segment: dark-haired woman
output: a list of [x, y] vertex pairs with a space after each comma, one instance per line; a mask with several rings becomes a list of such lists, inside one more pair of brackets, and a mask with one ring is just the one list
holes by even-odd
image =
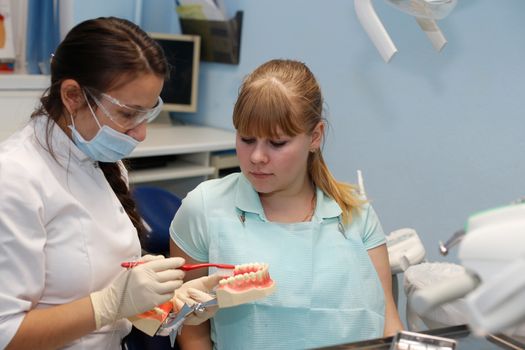
[[[56, 50], [51, 63], [51, 85], [42, 98], [40, 107], [32, 116], [28, 124], [0, 145], [0, 337], [0, 349], [120, 349], [121, 339], [131, 330], [131, 324], [126, 318], [148, 310], [171, 299], [175, 290], [181, 286], [184, 274], [179, 268], [184, 262], [182, 258], [142, 257], [139, 239], [142, 225], [129, 191], [127, 173], [121, 161], [146, 137], [146, 123], [159, 113], [163, 102], [159, 97], [168, 68], [162, 49], [143, 31], [131, 22], [116, 18], [100, 18], [83, 22], [71, 30]], [[146, 263], [125, 272], [120, 266], [121, 261], [143, 259]]]

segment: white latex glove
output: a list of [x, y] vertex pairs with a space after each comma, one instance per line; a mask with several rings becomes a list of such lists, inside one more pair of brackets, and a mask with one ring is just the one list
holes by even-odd
[[141, 260], [146, 262], [131, 269], [125, 270], [115, 279], [111, 285], [102, 290], [91, 293], [90, 297], [94, 311], [96, 325], [96, 329], [112, 323], [121, 318], [129, 317], [149, 310], [169, 300], [173, 297], [174, 290], [180, 287], [183, 283], [184, 271], [176, 269], [184, 264], [184, 259], [176, 257], [166, 259], [161, 256], [145, 256]]
[[164, 259], [166, 258], [162, 255], [154, 255], [148, 254], [143, 256], [137, 261], [145, 262], [162, 259]]
[[[224, 277], [216, 274], [214, 275], [206, 276], [186, 282], [181, 287], [175, 291], [175, 295], [172, 301], [173, 302], [175, 311], [179, 312], [185, 303], [191, 306], [197, 303], [207, 302], [215, 297], [208, 294], [219, 282]], [[218, 309], [218, 305], [213, 307], [206, 307], [206, 310], [202, 312], [194, 312], [187, 317], [184, 323], [186, 325], [199, 325], [215, 315]]]

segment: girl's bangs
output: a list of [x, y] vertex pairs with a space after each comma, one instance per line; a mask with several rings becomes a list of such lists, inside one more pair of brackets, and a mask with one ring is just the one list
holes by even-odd
[[293, 97], [289, 96], [283, 89], [270, 82], [256, 86], [246, 87], [240, 95], [234, 110], [233, 122], [236, 129], [240, 134], [248, 136], [266, 138], [277, 138], [283, 135], [292, 136], [305, 132], [305, 128], [300, 123], [300, 117], [293, 106], [297, 104], [292, 101]]

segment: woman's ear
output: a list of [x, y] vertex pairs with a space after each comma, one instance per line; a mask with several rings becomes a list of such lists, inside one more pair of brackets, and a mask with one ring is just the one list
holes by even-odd
[[78, 110], [82, 107], [85, 102], [82, 90], [79, 84], [75, 80], [71, 79], [65, 79], [61, 84], [60, 90], [62, 102], [65, 107], [71, 115], [75, 115]]
[[316, 150], [320, 149], [322, 142], [324, 134], [324, 123], [321, 121], [316, 125], [311, 134], [312, 140], [311, 138], [310, 150]]

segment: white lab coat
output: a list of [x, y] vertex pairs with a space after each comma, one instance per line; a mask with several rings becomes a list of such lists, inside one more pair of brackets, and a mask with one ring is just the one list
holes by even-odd
[[[82, 153], [59, 127], [52, 128], [52, 147], [57, 160], [53, 159], [46, 149], [45, 132], [47, 118], [40, 116], [0, 145], [0, 348], [4, 348], [14, 336], [24, 317], [26, 312], [34, 308], [45, 308], [70, 302], [88, 295], [107, 286], [121, 272], [120, 262], [140, 256], [140, 246], [135, 229], [97, 164]], [[80, 339], [69, 345], [67, 349], [118, 349], [122, 337], [130, 331], [130, 322], [122, 320], [112, 327], [107, 327]]]

